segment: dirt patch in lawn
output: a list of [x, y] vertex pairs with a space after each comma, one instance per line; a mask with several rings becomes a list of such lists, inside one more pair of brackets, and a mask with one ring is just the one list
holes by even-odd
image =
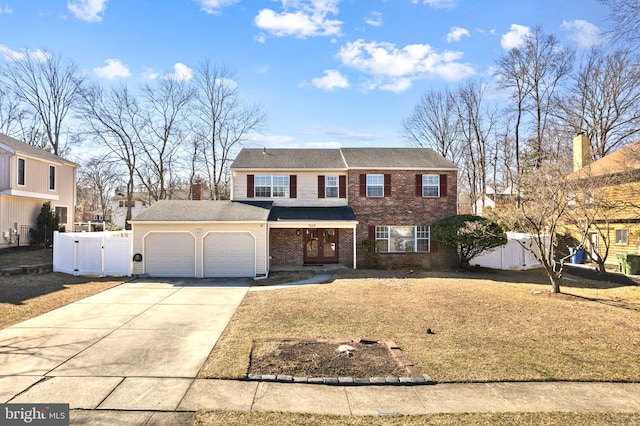
[[[375, 377], [412, 377], [411, 370], [403, 366], [386, 343], [366, 340], [327, 340], [305, 339], [301, 340], [289, 339], [260, 339], [253, 342], [248, 374], [259, 375], [283, 375], [301, 377], [347, 377], [365, 379]], [[398, 349], [394, 349], [401, 357], [403, 353]], [[413, 375], [418, 376], [416, 369]], [[396, 346], [391, 341], [390, 346]]]

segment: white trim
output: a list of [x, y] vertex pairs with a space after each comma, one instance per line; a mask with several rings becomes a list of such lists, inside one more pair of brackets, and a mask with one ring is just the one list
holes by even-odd
[[281, 228], [353, 228], [360, 222], [356, 221], [324, 221], [302, 220], [289, 220], [291, 221], [286, 221], [268, 222], [269, 229], [274, 228], [274, 229]]
[[374, 170], [376, 171], [380, 170], [403, 171], [417, 171], [415, 172], [424, 171], [428, 171], [432, 172], [437, 171], [458, 171], [458, 168], [436, 167], [422, 168], [424, 167], [379, 167], [369, 166], [367, 167], [349, 167], [349, 170]]
[[46, 194], [38, 193], [27, 191], [12, 189], [8, 189], [1, 192], [0, 191], [0, 195], [19, 196], [24, 197], [44, 199], [48, 200], [57, 201], [59, 200], [59, 196], [54, 194]]

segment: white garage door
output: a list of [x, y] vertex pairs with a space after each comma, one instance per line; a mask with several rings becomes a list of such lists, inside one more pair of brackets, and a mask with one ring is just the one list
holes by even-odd
[[204, 244], [204, 277], [255, 277], [255, 239], [250, 233], [211, 233], [205, 237]]
[[162, 277], [195, 277], [195, 239], [190, 233], [175, 233], [152, 233], [145, 238], [145, 260], [146, 272], [149, 276]]

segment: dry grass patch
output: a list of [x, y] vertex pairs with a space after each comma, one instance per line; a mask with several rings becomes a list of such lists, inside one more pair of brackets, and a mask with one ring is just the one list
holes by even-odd
[[[0, 278], [0, 328], [4, 328], [53, 310], [120, 284], [123, 281], [111, 278], [99, 278], [77, 277], [60, 273], [14, 275]], [[28, 265], [52, 262], [52, 249], [38, 250], [31, 250], [27, 249], [15, 250], [0, 250], [0, 268], [22, 265]]]
[[[200, 372], [200, 377], [244, 378], [252, 339], [261, 338], [359, 338], [371, 340], [393, 339], [420, 370], [440, 382], [546, 380], [640, 381], [640, 311], [634, 307], [640, 302], [640, 287], [609, 287], [577, 278], [572, 287], [563, 290], [581, 293], [579, 297], [566, 294], [552, 295], [541, 271], [466, 274], [381, 272], [385, 277], [363, 279], [356, 270], [330, 284], [259, 292], [250, 292], [240, 306]], [[624, 300], [623, 307], [600, 302], [608, 300]], [[426, 334], [426, 328], [431, 328], [435, 334]], [[587, 300], [591, 297], [600, 301]]]
[[408, 415], [384, 416], [362, 416], [354, 417], [287, 413], [235, 412], [221, 411], [201, 411], [196, 413], [195, 425], [200, 426], [229, 425], [295, 426], [300, 425], [347, 425], [356, 426], [379, 425], [426, 425], [443, 426], [476, 425], [492, 426], [497, 425], [561, 425], [568, 426], [637, 425], [640, 421], [640, 414], [579, 413], [562, 413], [558, 412], [540, 413], [482, 413], [460, 414]]

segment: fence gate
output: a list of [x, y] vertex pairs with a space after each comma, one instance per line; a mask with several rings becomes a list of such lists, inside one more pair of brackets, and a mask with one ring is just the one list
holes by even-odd
[[131, 267], [132, 235], [131, 231], [76, 233], [62, 233], [55, 231], [54, 235], [53, 254], [53, 272], [61, 272], [74, 275], [99, 275], [103, 276], [114, 275], [131, 276]]

